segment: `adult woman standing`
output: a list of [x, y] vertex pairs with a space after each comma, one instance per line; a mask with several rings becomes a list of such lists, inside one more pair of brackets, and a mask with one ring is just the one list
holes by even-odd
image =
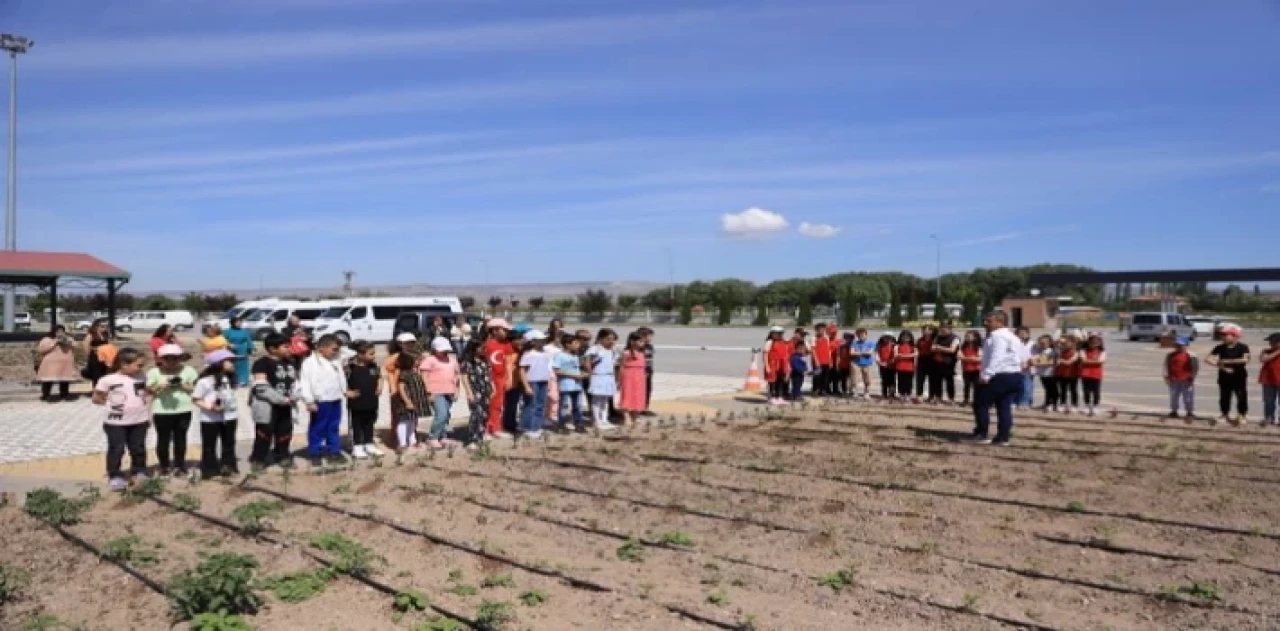
[[159, 364], [159, 356], [158, 352], [161, 347], [168, 344], [177, 344], [173, 327], [168, 324], [161, 324], [153, 333], [149, 341], [149, 346], [153, 356], [153, 362]]
[[549, 322], [547, 331], [546, 332], [548, 339], [557, 343], [558, 344], [561, 337], [563, 335], [564, 329], [563, 321], [558, 318], [554, 318]]
[[229, 342], [224, 336], [221, 328], [216, 324], [210, 324], [206, 329], [204, 338], [201, 342], [202, 352], [207, 355], [216, 351], [229, 349]]
[[[1222, 343], [1214, 347], [1205, 362], [1218, 368], [1219, 403], [1221, 415], [1219, 419], [1236, 425], [1247, 423], [1248, 404], [1247, 397], [1247, 365], [1250, 360], [1250, 348], [1239, 341], [1242, 331], [1237, 325], [1226, 325], [1221, 329]], [[1238, 417], [1234, 420], [1230, 418], [1231, 403], [1234, 396]]]
[[450, 330], [450, 337], [455, 353], [458, 358], [462, 358], [467, 342], [472, 336], [472, 327], [467, 321], [466, 315], [459, 314], [456, 319]]
[[235, 356], [233, 363], [235, 367], [236, 383], [239, 387], [249, 385], [250, 376], [250, 360], [254, 350], [252, 334], [241, 328], [242, 318], [236, 317], [229, 320], [229, 329], [223, 334], [229, 346], [228, 350]]
[[107, 319], [99, 319], [92, 322], [84, 341], [84, 349], [87, 357], [85, 366], [81, 373], [82, 377], [90, 381], [95, 387], [99, 379], [109, 373], [114, 362], [117, 350], [110, 340], [110, 334]]
[[[66, 334], [64, 326], [57, 325], [41, 339], [37, 346], [38, 363], [37, 378], [41, 385], [41, 401], [51, 403], [69, 399], [69, 384], [76, 376], [73, 342]], [[58, 399], [53, 398], [52, 390], [55, 383], [59, 389]]]
[[474, 334], [463, 350], [461, 365], [463, 373], [462, 377], [467, 392], [470, 414], [467, 441], [467, 449], [475, 448], [485, 437], [493, 392], [490, 363], [485, 351], [486, 327], [481, 326]]

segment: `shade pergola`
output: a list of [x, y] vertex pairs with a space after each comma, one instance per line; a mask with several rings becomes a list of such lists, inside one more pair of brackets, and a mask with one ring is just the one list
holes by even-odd
[[118, 290], [131, 279], [129, 272], [86, 253], [64, 252], [0, 251], [0, 285], [31, 286], [40, 291], [48, 291], [50, 299], [51, 326], [57, 323], [57, 300], [59, 287], [106, 290], [109, 330], [114, 332], [116, 327], [116, 295]]

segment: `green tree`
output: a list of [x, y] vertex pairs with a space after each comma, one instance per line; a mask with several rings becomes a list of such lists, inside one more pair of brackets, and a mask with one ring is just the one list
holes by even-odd
[[461, 306], [464, 310], [471, 310], [475, 306], [476, 302], [475, 298], [471, 296], [462, 296], [459, 298]]
[[166, 310], [173, 310], [176, 306], [173, 300], [165, 295], [153, 294], [142, 298], [140, 302], [141, 308], [147, 310], [155, 310], [159, 311]]
[[807, 294], [801, 296], [798, 308], [797, 323], [798, 326], [808, 326], [812, 324], [813, 320], [813, 310], [811, 302]]
[[683, 325], [687, 325], [691, 324], [693, 317], [693, 312], [692, 308], [693, 306], [690, 301], [685, 301], [680, 306], [679, 319], [679, 323]]
[[841, 293], [840, 304], [840, 325], [844, 327], [850, 327], [856, 324], [860, 307], [859, 302], [859, 296], [856, 289], [847, 286]]
[[945, 306], [945, 304], [941, 294], [936, 297], [934, 308], [934, 319], [940, 323], [949, 319], [949, 314]]
[[639, 298], [637, 296], [624, 294], [617, 297], [617, 305], [620, 310], [629, 314], [633, 312], [639, 302]]
[[531, 309], [536, 310], [541, 309], [545, 303], [544, 297], [540, 296], [530, 297], [528, 303]]
[[903, 323], [902, 308], [901, 299], [897, 288], [892, 288], [890, 295], [890, 299], [889, 310], [886, 319], [887, 326], [895, 328], [901, 327]]
[[575, 302], [573, 298], [564, 298], [556, 301], [555, 305], [558, 311], [563, 312], [571, 310], [574, 306]]
[[735, 306], [733, 302], [728, 298], [721, 298], [721, 299], [718, 305], [718, 325], [728, 325], [732, 322], [732, 317]]
[[973, 326], [979, 317], [979, 296], [977, 292], [973, 290], [968, 290], [962, 297], [962, 318], [966, 326]]
[[578, 304], [584, 315], [589, 317], [593, 316], [602, 318], [612, 305], [612, 299], [610, 295], [603, 290], [589, 290], [578, 296]]
[[204, 294], [197, 292], [188, 292], [182, 299], [182, 307], [187, 310], [193, 312], [205, 312], [206, 298]]
[[906, 321], [914, 322], [920, 319], [920, 312], [916, 294], [913, 287], [911, 288], [907, 309]]
[[757, 303], [757, 312], [753, 322], [753, 326], [768, 326], [769, 324], [768, 307], [763, 302]]
[[488, 299], [487, 303], [490, 309], [496, 309], [503, 303], [503, 299], [498, 296], [492, 296]]

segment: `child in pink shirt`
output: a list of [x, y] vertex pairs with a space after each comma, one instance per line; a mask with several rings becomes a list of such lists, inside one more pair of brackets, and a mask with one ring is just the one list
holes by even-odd
[[432, 353], [421, 360], [418, 367], [432, 401], [435, 413], [429, 436], [428, 447], [435, 449], [457, 446], [457, 442], [447, 438], [451, 417], [451, 409], [459, 387], [460, 367], [456, 359], [451, 355], [452, 346], [448, 339], [437, 337], [431, 342]]

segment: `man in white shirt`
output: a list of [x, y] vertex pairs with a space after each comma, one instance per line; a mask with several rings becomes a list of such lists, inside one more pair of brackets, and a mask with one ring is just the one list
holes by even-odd
[[[981, 371], [979, 377], [979, 387], [974, 408], [975, 422], [973, 441], [982, 444], [1009, 445], [1013, 421], [1013, 406], [1022, 393], [1024, 370], [1030, 359], [1025, 345], [1008, 327], [1008, 319], [1005, 313], [997, 311], [987, 315], [984, 321], [987, 335], [983, 342]], [[997, 409], [998, 426], [994, 441], [988, 437], [990, 417], [990, 408], [993, 404]]]
[[308, 432], [308, 454], [315, 465], [324, 456], [338, 460], [345, 460], [341, 452], [340, 430], [347, 387], [345, 372], [337, 360], [340, 348], [337, 338], [326, 334], [316, 344], [315, 351], [302, 362], [299, 378], [300, 396], [311, 416]]

